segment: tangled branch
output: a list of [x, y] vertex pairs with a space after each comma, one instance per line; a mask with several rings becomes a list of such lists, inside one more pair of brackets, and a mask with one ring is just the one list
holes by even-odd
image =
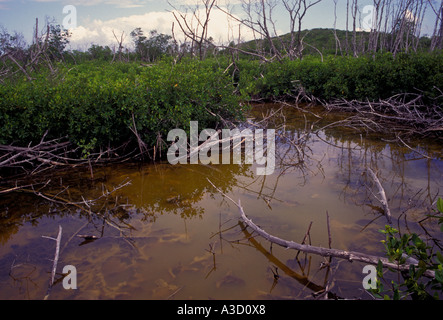
[[[225, 197], [235, 204], [239, 210], [241, 218], [252, 230], [265, 239], [272, 243], [287, 249], [291, 249], [311, 254], [319, 255], [325, 257], [332, 257], [347, 260], [350, 262], [357, 261], [373, 265], [378, 265], [380, 261], [384, 268], [389, 268], [400, 271], [407, 271], [410, 269], [410, 265], [419, 265], [414, 263], [416, 262], [408, 261], [404, 264], [398, 264], [390, 261], [386, 258], [353, 251], [349, 251], [308, 245], [286, 240], [270, 234], [258, 226], [250, 219], [246, 215], [240, 201], [236, 202], [225, 194], [215, 186], [212, 182], [208, 180], [212, 185], [215, 188]], [[435, 272], [431, 270], [427, 270], [424, 275], [430, 278], [435, 278]]]
[[420, 94], [399, 94], [384, 100], [380, 99], [377, 103], [368, 101], [364, 102], [354, 100], [350, 101], [343, 99], [323, 104], [328, 111], [338, 111], [351, 112], [355, 114], [346, 120], [346, 125], [355, 128], [362, 128], [367, 131], [372, 132], [377, 132], [392, 133], [393, 130], [401, 132], [406, 136], [418, 135], [423, 137], [430, 136], [443, 132], [443, 110], [437, 101], [437, 97], [432, 103], [425, 102], [424, 96]]

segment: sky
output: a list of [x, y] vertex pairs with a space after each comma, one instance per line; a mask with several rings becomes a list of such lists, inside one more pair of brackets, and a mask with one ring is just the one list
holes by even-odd
[[[160, 33], [171, 34], [174, 17], [172, 13], [174, 9], [184, 13], [189, 6], [201, 2], [201, 0], [138, 0], [0, 0], [0, 25], [11, 33], [15, 31], [23, 34], [27, 42], [31, 43], [36, 21], [38, 17], [40, 32], [43, 32], [44, 22], [48, 19], [55, 19], [57, 24], [69, 26], [72, 35], [70, 41], [70, 49], [85, 50], [93, 44], [115, 46], [117, 42], [114, 35], [119, 36], [124, 35], [124, 42], [126, 46], [131, 46], [132, 40], [130, 36], [131, 31], [140, 26], [146, 35], [150, 30], [156, 30]], [[221, 11], [214, 8], [209, 25], [209, 34], [216, 42], [225, 44], [238, 39], [239, 31], [238, 22], [229, 18]], [[324, 0], [311, 8], [303, 22], [303, 29], [322, 28], [333, 28], [335, 19], [334, 10], [334, 0]], [[286, 11], [277, 9], [274, 13], [277, 33], [282, 34], [289, 32], [289, 19]], [[218, 0], [219, 7], [228, 8], [240, 19], [244, 14], [240, 4], [242, 0]], [[346, 0], [337, 0], [337, 15], [336, 28], [344, 30], [346, 25]], [[429, 19], [425, 21], [423, 34], [431, 34], [434, 21], [431, 15]], [[241, 40], [251, 40], [252, 34], [244, 27], [241, 31]], [[178, 40], [182, 39], [183, 35], [175, 21], [174, 34]], [[359, 5], [361, 12], [366, 5], [371, 4], [372, 0], [360, 0]], [[433, 12], [428, 8], [429, 14]]]

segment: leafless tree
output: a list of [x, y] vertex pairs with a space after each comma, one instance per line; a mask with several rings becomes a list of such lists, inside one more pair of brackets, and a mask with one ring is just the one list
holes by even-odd
[[[434, 47], [430, 50], [434, 50], [437, 47], [439, 39], [439, 31], [443, 36], [443, 31], [441, 23], [443, 15], [443, 7], [441, 3], [438, 10], [433, 0], [372, 0], [372, 7], [369, 11], [360, 4], [358, 0], [348, 0], [346, 10], [346, 34], [345, 51], [349, 54], [351, 46], [353, 55], [357, 56], [365, 52], [389, 51], [395, 55], [399, 52], [403, 52], [418, 51], [422, 35], [423, 23], [428, 8], [431, 6], [437, 18], [436, 19], [433, 41]], [[349, 19], [352, 19], [352, 41], [349, 40]], [[366, 25], [367, 22], [370, 21], [370, 25]]]
[[337, 30], [336, 26], [337, 20], [337, 4], [338, 0], [334, 0], [334, 36], [336, 44], [335, 54], [337, 55], [339, 50], [342, 55], [342, 49], [340, 40], [337, 35]]
[[[28, 80], [32, 80], [30, 73], [40, 65], [45, 63], [54, 75], [56, 70], [54, 67], [48, 54], [48, 50], [50, 43], [50, 25], [48, 20], [42, 32], [39, 31], [39, 20], [36, 19], [33, 41], [32, 45], [25, 51], [25, 42], [22, 36], [16, 33], [11, 36], [4, 30], [1, 32], [3, 33], [0, 47], [0, 60], [5, 66], [0, 70], [0, 74], [4, 76], [9, 76], [21, 72], [25, 75]], [[17, 68], [16, 72], [4, 64], [6, 60], [10, 60]]]
[[399, 1], [395, 2], [393, 9], [391, 33], [392, 40], [391, 41], [391, 50], [394, 54], [394, 55], [401, 51], [409, 52], [410, 50], [418, 47], [417, 41], [419, 40], [421, 31], [422, 21], [426, 8], [425, 1], [421, 0], [408, 0], [406, 1]]
[[260, 44], [264, 39], [269, 46], [269, 52], [256, 52], [262, 55], [270, 54], [272, 56], [271, 60], [276, 58], [280, 61], [282, 58], [282, 53], [276, 46], [274, 40], [279, 39], [282, 45], [282, 41], [279, 38], [275, 27], [275, 23], [273, 19], [273, 13], [278, 3], [276, 0], [242, 0], [242, 8], [247, 17], [241, 20], [235, 19], [252, 31], [258, 48], [263, 48]]
[[291, 40], [289, 52], [289, 57], [293, 59], [294, 55], [298, 58], [302, 58], [303, 45], [302, 32], [302, 23], [309, 9], [315, 5], [321, 2], [321, 0], [311, 1], [307, 2], [306, 0], [283, 0], [284, 5], [290, 17], [290, 26]]
[[358, 0], [353, 0], [351, 6], [351, 12], [353, 20], [353, 37], [352, 44], [354, 57], [357, 57], [358, 55], [357, 42], [357, 22], [358, 4]]
[[[169, 3], [170, 6], [174, 9], [172, 13], [181, 30], [185, 36], [191, 43], [191, 54], [195, 54], [195, 49], [197, 52], [200, 60], [204, 59], [208, 48], [212, 46], [212, 40], [208, 35], [209, 24], [211, 13], [216, 3], [216, 0], [201, 0], [193, 6], [189, 5], [185, 7], [185, 13], [177, 9], [173, 4]], [[204, 5], [202, 11], [200, 5], [200, 4]]]
[[[123, 57], [123, 55], [122, 57], [124, 47], [123, 44], [125, 38], [124, 31], [121, 33], [120, 38], [118, 38], [114, 31], [114, 30], [112, 31], [115, 39], [116, 39], [118, 45], [117, 54], [118, 52], [119, 61], [122, 61]], [[116, 55], [115, 48], [114, 50], [114, 54], [112, 62], [113, 61], [115, 61]]]
[[[309, 9], [315, 5], [321, 2], [321, 0], [310, 1], [306, 0], [285, 0], [281, 1], [273, 0], [242, 0], [242, 8], [246, 18], [240, 19], [233, 14], [219, 7], [223, 11], [242, 25], [252, 31], [256, 44], [257, 49], [261, 48], [260, 44], [264, 41], [268, 48], [267, 52], [258, 50], [255, 54], [261, 55], [265, 61], [277, 59], [280, 62], [285, 56], [291, 59], [302, 58], [304, 47], [304, 40], [302, 34], [302, 24]], [[287, 40], [277, 33], [276, 22], [274, 16], [274, 12], [278, 9], [283, 9], [289, 14], [289, 32], [290, 38]], [[270, 59], [265, 58], [266, 55], [271, 56]], [[283, 4], [283, 7], [278, 7]]]
[[438, 6], [435, 2], [436, 1], [428, 0], [428, 2], [432, 10], [435, 14], [436, 17], [434, 29], [432, 37], [431, 46], [431, 51], [433, 51], [437, 49], [442, 49], [443, 47], [443, 2], [442, 0]]

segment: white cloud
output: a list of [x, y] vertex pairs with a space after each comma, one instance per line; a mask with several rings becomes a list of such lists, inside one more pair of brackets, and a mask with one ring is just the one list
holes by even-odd
[[[132, 40], [130, 36], [130, 32], [139, 26], [147, 35], [152, 30], [156, 30], [160, 33], [168, 34], [172, 34], [172, 26], [174, 22], [174, 35], [178, 41], [183, 41], [184, 36], [172, 13], [173, 12], [149, 12], [144, 14], [127, 16], [104, 21], [102, 20], [95, 20], [81, 24], [76, 29], [71, 30], [72, 34], [70, 41], [73, 49], [89, 47], [92, 43], [100, 45], [108, 45], [113, 46], [117, 44], [114, 34], [119, 38], [124, 31], [125, 38], [124, 45], [128, 47], [132, 47]], [[213, 9], [210, 16], [210, 20], [208, 30], [208, 36], [210, 36], [218, 43], [227, 43], [232, 40], [236, 41], [238, 37], [239, 23], [230, 18], [224, 13], [217, 9]], [[187, 16], [188, 21], [192, 28], [197, 28], [198, 24], [195, 18], [192, 20], [192, 14], [188, 13]], [[251, 35], [243, 30], [241, 34], [243, 39], [250, 39]], [[201, 10], [196, 14], [204, 18], [204, 11]]]
[[93, 43], [101, 45], [117, 45], [114, 35], [115, 34], [119, 39], [123, 32], [125, 37], [124, 45], [130, 46], [131, 44], [130, 32], [139, 26], [146, 32], [155, 29], [163, 33], [170, 33], [170, 24], [167, 28], [168, 24], [166, 18], [171, 14], [167, 13], [155, 12], [152, 12], [141, 15], [134, 15], [126, 17], [121, 17], [105, 21], [101, 20], [94, 20], [79, 26], [75, 29], [71, 30], [72, 36], [70, 40], [72, 48], [83, 48]]
[[412, 22], [416, 23], [418, 20], [413, 13], [413, 12], [408, 9], [409, 10], [406, 10], [405, 14], [405, 18], [408, 22]]

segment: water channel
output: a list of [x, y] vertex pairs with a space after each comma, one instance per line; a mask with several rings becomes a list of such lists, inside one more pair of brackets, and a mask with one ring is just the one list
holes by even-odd
[[[439, 236], [437, 222], [425, 218], [443, 191], [443, 165], [441, 144], [416, 140], [406, 146], [393, 141], [393, 137], [367, 134], [328, 124], [347, 117], [342, 114], [334, 114], [319, 118], [311, 113], [275, 104], [255, 106], [248, 117], [259, 124], [263, 116], [275, 112], [279, 119], [268, 123], [269, 128], [278, 126], [276, 168], [271, 176], [256, 176], [255, 165], [171, 165], [167, 163], [145, 164], [121, 164], [94, 168], [92, 175], [89, 168], [51, 172], [44, 178], [53, 181], [49, 186], [41, 186], [42, 195], [56, 195], [60, 201], [53, 202], [29, 192], [11, 193], [0, 197], [0, 299], [43, 299], [48, 291], [56, 242], [43, 236], [56, 237], [60, 225], [63, 229], [57, 271], [61, 273], [64, 265], [73, 265], [77, 272], [77, 290], [64, 290], [60, 273], [50, 292], [50, 299], [310, 299], [327, 286], [336, 297], [352, 299], [373, 299], [362, 287], [364, 264], [320, 257], [284, 249], [255, 236], [241, 223], [238, 208], [210, 184], [209, 180], [231, 199], [240, 200], [247, 215], [269, 233], [284, 239], [302, 242], [309, 229], [308, 244], [329, 247], [328, 216], [332, 248], [384, 256], [383, 235], [379, 232], [387, 223], [376, 197], [376, 189], [365, 171], [369, 167], [376, 171], [387, 195], [394, 225], [402, 231]], [[88, 211], [80, 202], [97, 199]], [[118, 187], [105, 198], [100, 197], [106, 192]], [[312, 109], [314, 114], [322, 114], [322, 109]], [[73, 204], [62, 203], [68, 198]]]

